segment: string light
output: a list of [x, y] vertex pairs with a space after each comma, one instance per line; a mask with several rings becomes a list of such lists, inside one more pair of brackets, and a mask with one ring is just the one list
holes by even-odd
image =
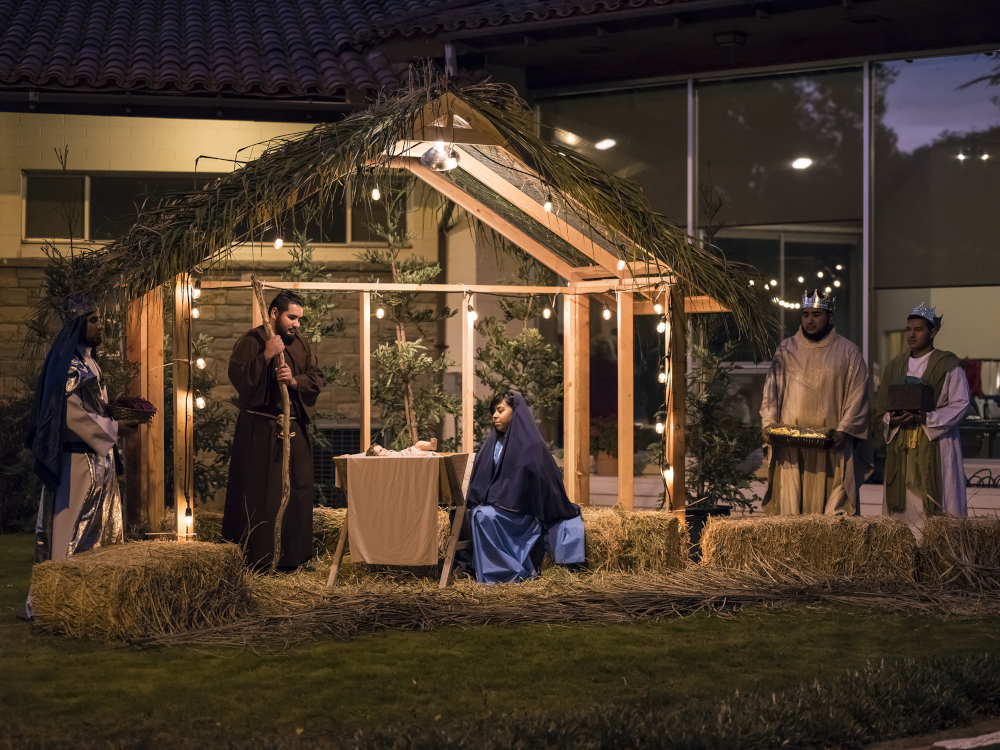
[[383, 307], [382, 308], [381, 306], [376, 309], [375, 314], [376, 318], [381, 319], [383, 319], [385, 315], [385, 311]]
[[551, 310], [549, 307], [545, 307], [542, 312], [543, 318], [548, 319], [551, 317]]
[[626, 266], [626, 262], [623, 260], [619, 260], [617, 264], [617, 270], [620, 271], [624, 270]]
[[752, 279], [750, 280], [749, 281], [749, 286], [753, 287], [755, 284], [754, 280]]
[[664, 478], [668, 484], [673, 484], [673, 477], [674, 473], [672, 468], [669, 463], [668, 463], [662, 472]]
[[824, 277], [824, 273], [822, 271], [818, 271], [820, 272], [817, 272], [817, 278], [822, 278]]
[[186, 526], [190, 529], [193, 523], [193, 517], [192, 508], [188, 507], [185, 512], [185, 522]]
[[777, 280], [773, 280], [773, 279], [770, 281], [770, 285], [773, 287], [777, 287], [778, 284]]
[[206, 402], [204, 397], [198, 396], [195, 400], [195, 404], [197, 408], [201, 409], [206, 406]]
[[191, 291], [191, 295], [193, 299], [199, 299], [201, 295], [201, 282], [199, 278], [193, 285]]
[[662, 316], [659, 322], [656, 329], [658, 333], [664, 333], [666, 329], [666, 318]]
[[380, 190], [376, 185], [372, 190], [371, 196], [373, 201], [377, 201], [380, 200]]
[[548, 213], [552, 211], [552, 205], [551, 200], [546, 200], [543, 207], [545, 212]]
[[276, 250], [280, 250], [282, 248], [283, 244], [283, 239], [279, 237], [279, 238], [275, 239], [274, 243], [274, 247]]
[[474, 321], [478, 319], [478, 315], [470, 301], [467, 306], [467, 310], [470, 321]]
[[191, 311], [191, 313], [192, 317], [196, 319], [200, 317], [200, 312], [199, 308], [195, 307], [193, 307]]
[[206, 362], [204, 358], [199, 357], [196, 361], [196, 365], [198, 369], [205, 369], [206, 365]]
[[841, 271], [839, 270], [843, 270], [843, 266], [841, 264], [837, 264], [839, 265], [836, 265], [836, 270]]
[[841, 286], [841, 282], [839, 280], [835, 280], [833, 283], [834, 286], [839, 288]]
[[655, 427], [657, 434], [663, 434], [664, 432], [664, 425], [663, 423], [658, 421], [655, 426]]
[[957, 157], [960, 161], [964, 161], [967, 158], [965, 154], [964, 153], [960, 153]]
[[800, 283], [804, 283], [805, 280], [803, 276], [799, 276], [797, 280]]
[[604, 319], [606, 320], [610, 320], [612, 316], [611, 310], [605, 305], [603, 309], [603, 313], [602, 314]]
[[824, 291], [827, 293], [829, 293], [832, 291], [831, 287], [827, 286]]
[[658, 379], [661, 384], [665, 383], [667, 379], [667, 377], [666, 372], [665, 372], [661, 370], [658, 375]]
[[654, 306], [654, 310], [656, 314], [661, 315], [662, 315], [663, 311], [663, 306], [659, 303], [655, 303]]

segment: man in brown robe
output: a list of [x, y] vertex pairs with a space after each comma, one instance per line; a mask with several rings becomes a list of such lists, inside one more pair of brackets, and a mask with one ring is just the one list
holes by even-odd
[[[259, 569], [269, 567], [273, 556], [275, 520], [281, 503], [282, 485], [282, 442], [280, 428], [282, 409], [279, 382], [287, 386], [291, 407], [290, 499], [283, 518], [279, 569], [291, 570], [309, 560], [312, 554], [312, 515], [314, 486], [312, 448], [307, 429], [324, 382], [323, 374], [308, 342], [297, 334], [303, 314], [303, 299], [284, 290], [270, 304], [268, 313], [275, 335], [268, 341], [263, 326], [250, 330], [234, 346], [229, 366], [229, 377], [239, 396], [240, 413], [236, 423], [222, 531], [225, 539], [244, 546], [247, 563]], [[276, 356], [284, 351], [285, 365], [278, 366]]]
[[804, 295], [802, 306], [802, 325], [797, 333], [782, 342], [775, 354], [765, 383], [761, 414], [765, 442], [770, 442], [768, 428], [779, 423], [834, 431], [830, 449], [803, 447], [772, 446], [769, 461], [769, 484], [764, 500], [764, 511], [773, 515], [827, 514], [852, 516], [859, 510], [859, 489], [870, 470], [871, 461], [868, 440], [868, 375], [865, 363], [857, 346], [837, 334], [833, 326], [833, 300], [818, 292]]

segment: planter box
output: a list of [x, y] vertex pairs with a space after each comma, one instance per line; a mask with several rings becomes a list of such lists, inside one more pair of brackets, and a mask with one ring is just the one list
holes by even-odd
[[727, 507], [717, 508], [686, 508], [685, 512], [690, 538], [692, 559], [697, 562], [701, 560], [700, 537], [709, 517], [716, 516], [723, 516], [727, 517], [731, 515], [731, 508]]

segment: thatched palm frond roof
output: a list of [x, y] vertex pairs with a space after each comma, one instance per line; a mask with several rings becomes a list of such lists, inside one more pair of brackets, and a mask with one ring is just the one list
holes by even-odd
[[[430, 125], [450, 124], [451, 109], [461, 109], [474, 123], [477, 133], [494, 145], [464, 146], [467, 155], [499, 165], [501, 171], [516, 165], [536, 194], [544, 193], [572, 224], [592, 236], [602, 252], [627, 261], [629, 274], [672, 274], [685, 296], [708, 295], [731, 311], [741, 334], [764, 346], [773, 308], [760, 283], [751, 284], [752, 269], [727, 261], [718, 254], [695, 243], [656, 214], [637, 185], [609, 174], [586, 157], [538, 137], [528, 108], [510, 86], [487, 83], [455, 91], [446, 79], [428, 73], [424, 81], [384, 95], [370, 107], [339, 122], [319, 125], [307, 132], [270, 141], [262, 154], [202, 191], [173, 195], [141, 213], [130, 233], [106, 247], [83, 285], [95, 297], [107, 297], [110, 290], [132, 300], [183, 272], [225, 259], [241, 243], [260, 238], [264, 227], [287, 220], [295, 206], [314, 193], [335, 193], [352, 179], [366, 196], [371, 185], [389, 183], [418, 133], [427, 133]], [[446, 175], [457, 185], [464, 176], [461, 167]], [[452, 133], [457, 143], [463, 143], [457, 127]], [[443, 122], [438, 113], [447, 109]]]

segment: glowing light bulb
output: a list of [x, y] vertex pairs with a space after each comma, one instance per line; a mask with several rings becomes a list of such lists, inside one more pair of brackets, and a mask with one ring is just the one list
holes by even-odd
[[551, 309], [547, 307], [542, 311], [543, 318], [548, 319], [551, 317]]
[[206, 365], [206, 362], [204, 358], [198, 358], [196, 361], [196, 365], [198, 369], [205, 369]]
[[831, 287], [827, 286], [824, 291], [827, 293], [829, 293], [832, 291]]
[[283, 239], [281, 238], [277, 238], [274, 242], [274, 247], [276, 250], [280, 250], [283, 246]]
[[843, 270], [843, 266], [840, 264], [839, 263], [836, 267], [836, 271], [837, 269], [838, 271]]
[[989, 156], [987, 153], [984, 153], [981, 157], [981, 159], [985, 161], [988, 160]]
[[199, 308], [195, 307], [193, 307], [191, 311], [191, 313], [192, 317], [196, 319], [200, 317], [200, 312]]
[[613, 139], [607, 138], [595, 143], [595, 148], [599, 150], [606, 150], [611, 148], [616, 145], [616, 141]]
[[664, 426], [662, 422], [657, 422], [655, 426], [655, 427], [657, 434], [663, 434], [664, 430]]
[[468, 316], [471, 323], [478, 319], [478, 315], [471, 303], [467, 307]]
[[770, 282], [770, 284], [772, 287], [776, 287], [778, 284], [777, 280], [773, 280], [773, 278]]
[[964, 161], [967, 158], [964, 153], [960, 153], [957, 157], [960, 161]]
[[617, 264], [617, 270], [620, 271], [624, 270], [626, 266], [626, 262], [623, 260], [619, 260]]
[[545, 212], [547, 212], [547, 213], [552, 211], [552, 205], [551, 201], [546, 201], [543, 207]]
[[201, 291], [200, 287], [196, 286], [191, 290], [191, 295], [193, 299], [199, 299], [201, 295]]
[[380, 200], [380, 191], [377, 186], [372, 189], [371, 196], [372, 200], [376, 201]]
[[838, 288], [841, 286], [841, 282], [838, 280], [836, 280], [833, 282], [833, 286]]
[[660, 383], [665, 383], [667, 378], [666, 372], [662, 371], [658, 373], [658, 379]]
[[663, 306], [659, 303], [655, 303], [654, 306], [654, 310], [656, 314], [661, 315], [662, 315], [663, 311]]
[[749, 282], [749, 286], [754, 286], [755, 284], [754, 280], [751, 279]]
[[799, 276], [796, 280], [800, 283], [804, 283], [804, 278], [803, 276]]
[[805, 157], [801, 157], [796, 159], [792, 163], [792, 167], [800, 170], [805, 169], [812, 165], [813, 162], [812, 159]]
[[375, 314], [376, 318], [381, 319], [383, 319], [385, 315], [385, 311], [383, 307], [378, 307], [376, 310]]
[[206, 406], [206, 402], [204, 398], [199, 395], [195, 400], [195, 404], [197, 408], [201, 409]]
[[603, 310], [603, 318], [606, 320], [610, 320], [612, 316], [611, 311], [606, 305]]
[[666, 325], [665, 321], [661, 319], [658, 323], [657, 328], [658, 329], [656, 329], [658, 333], [664, 333], [666, 329]]
[[674, 475], [673, 468], [668, 466], [667, 468], [662, 471], [664, 478], [668, 484], [672, 484]]
[[188, 508], [185, 513], [185, 523], [188, 528], [192, 527], [193, 521], [193, 516], [191, 508]]
[[817, 278], [822, 278], [824, 277], [824, 273], [822, 271], [818, 271], [820, 272], [817, 272]]

